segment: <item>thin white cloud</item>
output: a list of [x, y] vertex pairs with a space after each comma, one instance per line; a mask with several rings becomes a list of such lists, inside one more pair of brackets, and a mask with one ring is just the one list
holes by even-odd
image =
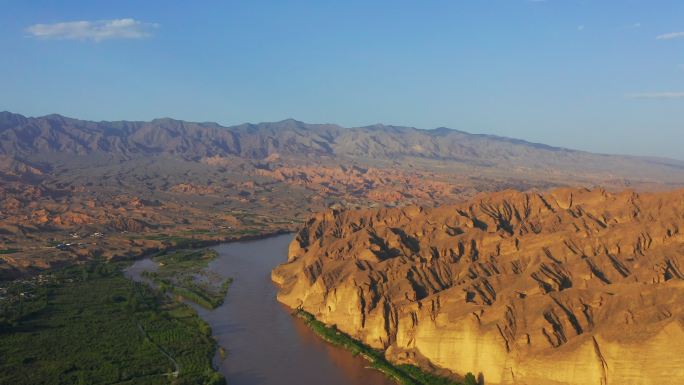
[[579, 25], [578, 27], [577, 25], [577, 30], [579, 31], [583, 31], [585, 28], [585, 26], [583, 25]]
[[131, 18], [91, 21], [83, 21], [65, 22], [49, 24], [37, 24], [29, 26], [26, 30], [30, 36], [41, 39], [51, 39], [90, 40], [98, 42], [103, 40], [112, 39], [139, 39], [151, 36], [153, 30], [158, 28], [158, 24], [142, 22]]
[[641, 28], [642, 27], [642, 23], [640, 22], [636, 22], [628, 25], [624, 25], [616, 29], [619, 30], [637, 30]]
[[680, 38], [684, 38], [684, 32], [672, 32], [670, 33], [662, 34], [656, 37], [656, 39], [661, 40], [668, 40]]
[[626, 97], [633, 99], [684, 99], [684, 92], [647, 92], [645, 93], [635, 93], [627, 94]]

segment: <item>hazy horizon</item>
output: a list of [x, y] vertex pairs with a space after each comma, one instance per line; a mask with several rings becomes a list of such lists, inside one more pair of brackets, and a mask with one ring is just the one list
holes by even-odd
[[0, 110], [0, 112], [8, 112], [22, 115], [29, 118], [39, 118], [51, 115], [59, 115], [68, 118], [98, 122], [131, 121], [137, 121], [148, 122], [159, 119], [170, 119], [195, 123], [202, 123], [217, 124], [225, 128], [246, 124], [275, 123], [291, 119], [297, 121], [307, 124], [327, 124], [336, 125], [346, 129], [358, 128], [379, 125], [404, 127], [422, 130], [434, 130], [444, 128], [464, 132], [468, 134], [493, 136], [510, 139], [522, 140], [534, 144], [548, 145], [566, 149], [587, 152], [591, 152], [604, 155], [619, 155], [648, 157], [666, 159], [670, 159], [678, 161], [684, 161], [684, 157], [680, 156], [650, 155], [612, 152], [606, 152], [592, 151], [581, 148], [577, 148], [560, 145], [552, 145], [548, 143], [540, 142], [518, 137], [500, 135], [484, 132], [473, 132], [465, 129], [443, 126], [425, 128], [403, 125], [392, 125], [381, 122], [377, 122], [355, 126], [347, 126], [339, 124], [335, 122], [312, 122], [299, 119], [295, 117], [288, 117], [283, 119], [271, 121], [264, 121], [242, 122], [230, 124], [226, 124], [212, 120], [198, 120], [196, 121], [168, 116], [161, 116], [149, 119], [136, 120], [126, 119], [83, 119], [77, 116], [72, 116], [56, 112], [40, 115], [28, 115], [6, 110]]

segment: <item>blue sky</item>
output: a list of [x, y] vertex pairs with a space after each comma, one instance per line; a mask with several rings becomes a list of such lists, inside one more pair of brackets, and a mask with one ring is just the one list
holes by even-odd
[[479, 133], [490, 133], [597, 152], [666, 156], [684, 159], [684, 1], [632, 0], [594, 0], [306, 1], [47, 1], [1, 0], [0, 27], [0, 109], [33, 116], [55, 113], [92, 120], [146, 120], [163, 117], [231, 124], [289, 119], [354, 126], [380, 123], [432, 128], [443, 126]]

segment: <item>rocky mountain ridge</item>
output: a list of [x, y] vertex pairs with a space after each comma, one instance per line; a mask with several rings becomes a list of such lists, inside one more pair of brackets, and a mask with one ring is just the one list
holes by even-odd
[[601, 189], [561, 189], [545, 193], [508, 191], [481, 195], [466, 203], [435, 208], [410, 207], [356, 211], [329, 211], [313, 216], [290, 245], [289, 261], [274, 270], [271, 278], [280, 285], [278, 300], [293, 308], [299, 307], [372, 346], [384, 350], [390, 360], [442, 367], [458, 373], [481, 372], [487, 384], [565, 385], [680, 384], [684, 379], [684, 355], [677, 341], [684, 341], [684, 190], [662, 193], [608, 192]]
[[489, 135], [477, 135], [445, 128], [422, 130], [409, 127], [377, 125], [353, 128], [345, 128], [332, 124], [308, 124], [291, 119], [272, 123], [245, 124], [225, 128], [215, 123], [194, 123], [164, 118], [146, 122], [92, 122], [55, 115], [33, 118], [2, 111], [0, 115], [0, 154], [29, 160], [37, 153], [54, 152], [63, 154], [80, 155], [98, 152], [130, 157], [172, 155], [196, 161], [209, 157], [237, 157], [246, 159], [261, 160], [273, 155], [289, 158], [337, 159], [344, 162], [354, 159], [388, 163], [413, 159], [442, 162], [478, 169], [515, 170], [547, 170], [556, 173], [571, 173], [600, 174], [605, 178], [626, 178], [670, 182], [684, 182], [684, 161], [666, 159], [596, 154]]

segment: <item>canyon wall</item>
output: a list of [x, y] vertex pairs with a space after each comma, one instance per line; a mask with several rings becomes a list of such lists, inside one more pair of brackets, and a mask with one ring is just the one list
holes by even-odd
[[355, 211], [330, 211], [313, 216], [290, 245], [288, 262], [276, 268], [271, 277], [281, 287], [277, 299], [292, 308], [302, 308], [328, 323], [376, 348], [384, 349], [389, 360], [447, 369], [456, 373], [481, 373], [486, 384], [573, 385], [683, 384], [684, 376], [684, 190], [662, 193], [609, 193], [603, 190], [564, 189], [541, 194], [509, 191], [479, 196], [467, 203], [436, 208], [409, 207]]

